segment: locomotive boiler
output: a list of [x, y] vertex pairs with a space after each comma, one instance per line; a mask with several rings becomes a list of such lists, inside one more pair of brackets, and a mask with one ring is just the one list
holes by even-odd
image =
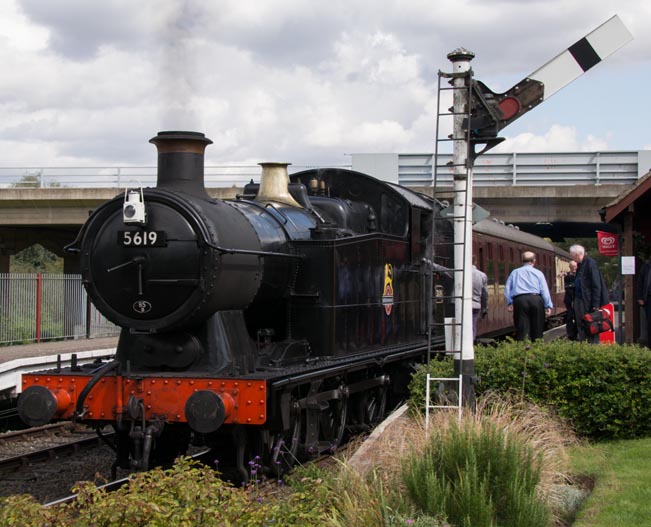
[[[260, 455], [265, 466], [282, 472], [298, 459], [336, 449], [347, 430], [367, 428], [384, 415], [386, 408], [404, 397], [413, 363], [422, 361], [429, 347], [427, 297], [433, 289], [428, 254], [435, 201], [410, 190], [346, 169], [312, 169], [289, 176], [286, 163], [263, 163], [260, 183], [247, 185], [243, 194], [232, 200], [211, 199], [204, 186], [204, 150], [211, 140], [195, 132], [162, 132], [150, 140], [158, 149], [158, 172], [156, 188], [130, 189], [94, 210], [69, 249], [80, 254], [82, 279], [93, 303], [109, 319], [122, 328], [114, 360], [103, 365], [80, 366], [24, 375], [18, 406], [22, 420], [31, 425], [72, 418], [100, 429], [110, 424], [115, 430], [116, 467], [142, 468], [171, 461], [192, 443], [209, 445], [221, 461], [230, 461], [245, 479], [247, 460]], [[435, 304], [436, 316], [442, 319], [444, 307]]]

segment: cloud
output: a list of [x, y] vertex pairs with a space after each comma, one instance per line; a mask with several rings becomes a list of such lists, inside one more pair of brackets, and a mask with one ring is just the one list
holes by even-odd
[[46, 47], [49, 33], [46, 29], [29, 23], [27, 17], [18, 11], [13, 0], [6, 0], [0, 3], [0, 47], [15, 50], [19, 52], [41, 50]]
[[544, 134], [536, 134], [529, 132], [522, 133], [513, 137], [505, 136], [506, 140], [493, 150], [495, 152], [561, 152], [584, 151], [596, 151], [608, 149], [608, 142], [604, 139], [589, 135], [582, 139], [578, 137], [577, 128], [570, 126], [552, 125]]
[[[478, 54], [472, 62], [476, 77], [498, 92], [508, 88], [612, 14], [611, 3], [604, 0], [558, 0], [518, 2], [511, 0], [383, 0], [381, 10], [373, 0], [332, 0], [326, 3], [303, 0], [275, 0], [202, 2], [198, 0], [105, 0], [97, 3], [84, 0], [8, 0], [0, 4], [0, 59], [6, 72], [0, 80], [0, 140], [12, 150], [6, 157], [29, 166], [80, 162], [107, 165], [154, 162], [155, 150], [146, 141], [162, 129], [192, 129], [204, 132], [214, 141], [205, 154], [210, 163], [238, 163], [273, 159], [301, 164], [342, 163], [351, 152], [432, 152], [435, 146], [437, 71], [451, 68], [445, 54], [462, 45]], [[622, 17], [637, 37], [633, 45], [599, 68], [615, 82], [625, 94], [614, 92], [601, 80], [582, 85], [584, 104], [542, 105], [525, 118], [530, 128], [518, 128], [500, 148], [511, 150], [586, 150], [609, 147], [633, 149], [641, 147], [646, 130], [634, 128], [644, 121], [645, 107], [622, 104], [621, 100], [643, 100], [650, 75], [646, 57], [651, 43], [642, 15], [651, 15], [651, 7], [641, 0], [619, 6]], [[449, 124], [442, 123], [441, 136], [449, 133]]]
[[49, 30], [49, 46], [52, 51], [68, 59], [82, 61], [92, 60], [102, 48], [107, 46], [130, 50], [134, 50], [145, 46], [152, 35], [164, 29], [169, 31], [169, 21], [174, 20], [180, 22], [191, 17], [186, 12], [198, 3], [191, 0], [181, 0], [177, 2], [168, 0], [140, 0], [134, 3], [128, 0], [103, 0], [99, 2], [89, 2], [85, 0], [58, 0], [54, 2], [43, 2], [39, 0], [16, 0], [22, 12], [34, 24]]

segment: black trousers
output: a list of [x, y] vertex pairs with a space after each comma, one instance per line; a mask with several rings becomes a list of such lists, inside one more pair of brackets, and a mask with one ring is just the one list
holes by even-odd
[[513, 301], [513, 305], [514, 323], [516, 331], [516, 340], [521, 341], [528, 339], [532, 341], [543, 338], [543, 333], [545, 317], [544, 301], [540, 295], [528, 294], [516, 296]]
[[576, 320], [575, 311], [573, 305], [567, 308], [566, 315], [566, 332], [568, 339], [573, 341], [577, 340], [578, 332], [577, 324]]

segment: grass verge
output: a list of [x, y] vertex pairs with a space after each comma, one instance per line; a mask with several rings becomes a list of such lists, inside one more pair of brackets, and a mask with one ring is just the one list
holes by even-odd
[[583, 506], [573, 527], [638, 527], [651, 526], [651, 439], [646, 439], [617, 441], [592, 445], [572, 447], [569, 451], [573, 472], [589, 475], [595, 479], [595, 487]]

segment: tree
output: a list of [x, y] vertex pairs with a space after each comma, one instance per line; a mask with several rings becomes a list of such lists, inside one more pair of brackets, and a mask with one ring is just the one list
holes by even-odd
[[50, 181], [42, 185], [42, 173], [39, 171], [31, 173], [27, 172], [16, 182], [11, 184], [11, 187], [16, 188], [40, 188], [41, 186], [45, 187], [54, 188], [63, 186], [58, 182], [54, 181]]
[[11, 256], [10, 267], [12, 273], [63, 273], [63, 258], [58, 257], [39, 244], [35, 244], [14, 255]]

